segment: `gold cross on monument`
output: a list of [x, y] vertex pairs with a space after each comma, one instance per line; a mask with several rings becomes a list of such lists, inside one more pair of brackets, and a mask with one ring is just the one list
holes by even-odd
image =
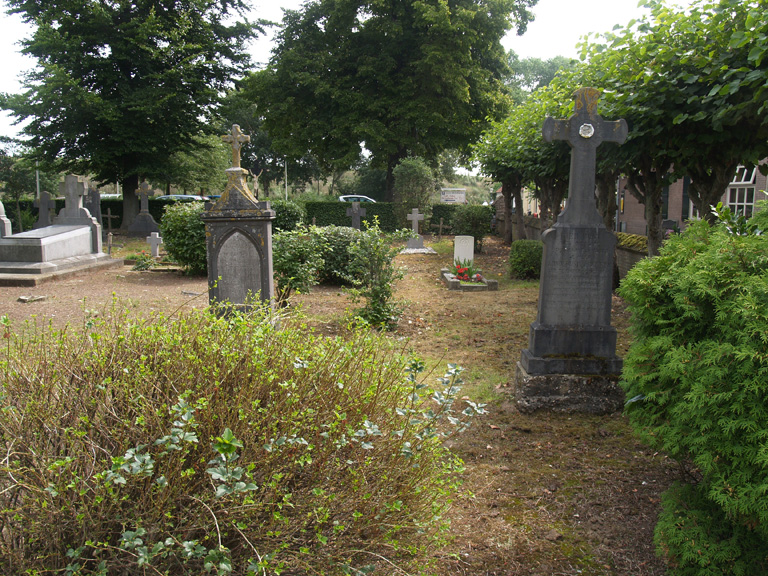
[[241, 168], [240, 157], [240, 152], [243, 143], [250, 142], [250, 136], [244, 135], [241, 131], [239, 125], [236, 124], [232, 126], [231, 134], [221, 136], [222, 140], [232, 145], [232, 166], [235, 168]]

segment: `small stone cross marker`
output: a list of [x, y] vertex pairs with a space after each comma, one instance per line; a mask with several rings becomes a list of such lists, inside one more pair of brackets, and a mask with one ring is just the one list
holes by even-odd
[[231, 133], [223, 136], [221, 136], [222, 140], [231, 144], [232, 150], [232, 167], [237, 168], [241, 168], [241, 159], [240, 154], [242, 146], [245, 143], [250, 142], [250, 136], [243, 134], [240, 129], [239, 125], [236, 124], [232, 126]]
[[159, 257], [159, 247], [163, 241], [157, 232], [153, 232], [145, 239], [150, 246], [151, 252], [152, 257], [156, 258]]
[[346, 214], [347, 216], [352, 218], [352, 227], [361, 230], [361, 217], [364, 217], [366, 214], [366, 209], [360, 206], [360, 202], [353, 202], [351, 207], [347, 209]]
[[547, 118], [543, 124], [542, 133], [545, 141], [566, 140], [572, 149], [571, 158], [568, 203], [566, 208], [558, 219], [558, 223], [591, 224], [602, 221], [597, 210], [594, 198], [595, 186], [596, 149], [604, 141], [622, 144], [627, 137], [628, 127], [624, 119], [616, 121], [605, 121], [597, 113], [597, 105], [600, 92], [593, 88], [582, 88], [574, 92], [575, 112], [568, 120]]
[[411, 213], [405, 217], [412, 222], [412, 229], [414, 233], [418, 235], [419, 231], [419, 222], [424, 220], [424, 215], [419, 213], [418, 208], [414, 208]]
[[40, 228], [50, 226], [52, 222], [52, 212], [55, 212], [56, 205], [55, 200], [49, 192], [45, 191], [41, 191], [39, 200], [35, 200], [35, 206], [38, 207], [38, 219], [33, 228]]

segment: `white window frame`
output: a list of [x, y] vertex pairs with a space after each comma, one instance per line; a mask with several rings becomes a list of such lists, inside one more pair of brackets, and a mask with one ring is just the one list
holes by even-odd
[[[747, 219], [754, 213], [755, 199], [757, 190], [756, 183], [757, 167], [753, 167], [751, 172], [743, 165], [738, 165], [734, 178], [728, 186], [724, 194], [724, 199], [723, 204], [728, 206], [733, 213], [743, 213]], [[700, 219], [700, 216], [693, 202], [689, 200], [690, 204], [689, 214], [691, 220]]]

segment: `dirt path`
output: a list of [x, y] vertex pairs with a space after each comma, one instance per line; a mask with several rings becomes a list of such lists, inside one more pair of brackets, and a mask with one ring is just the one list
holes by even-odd
[[[652, 536], [661, 493], [675, 477], [676, 469], [663, 455], [655, 454], [634, 438], [624, 416], [594, 417], [549, 414], [521, 415], [513, 406], [510, 384], [516, 362], [527, 343], [529, 323], [535, 318], [538, 289], [536, 283], [513, 283], [505, 279], [507, 250], [494, 238], [475, 259], [486, 276], [501, 280], [500, 292], [451, 293], [438, 281], [439, 269], [450, 265], [452, 253], [449, 241], [434, 243], [441, 255], [401, 255], [397, 261], [408, 269], [396, 292], [405, 305], [400, 325], [392, 335], [433, 366], [444, 366], [449, 361], [466, 367], [464, 393], [488, 405], [489, 414], [450, 444], [466, 464], [465, 484], [450, 510], [452, 543], [434, 554], [433, 575], [518, 575], [535, 576], [571, 575], [662, 576], [664, 563], [654, 556]], [[6, 315], [15, 323], [34, 317], [39, 321], [79, 325], [93, 310], [103, 313], [116, 297], [120, 304], [144, 313], [207, 306], [207, 281], [167, 272], [133, 272], [127, 267], [63, 279], [34, 288], [0, 288], [0, 316]], [[328, 334], [340, 333], [346, 322], [345, 310], [353, 308], [347, 297], [338, 287], [320, 287], [295, 299], [314, 326]], [[620, 300], [614, 300], [614, 323], [620, 330], [620, 355], [629, 343], [624, 330], [628, 321]], [[20, 296], [46, 296], [42, 301], [19, 303]]]

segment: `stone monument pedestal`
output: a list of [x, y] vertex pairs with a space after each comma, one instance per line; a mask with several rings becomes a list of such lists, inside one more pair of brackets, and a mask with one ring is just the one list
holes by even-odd
[[609, 414], [623, 410], [625, 394], [618, 384], [619, 376], [615, 374], [611, 375], [548, 374], [540, 375], [530, 375], [519, 361], [516, 366], [515, 383], [516, 406], [520, 412], [529, 413], [539, 410], [568, 413]]

